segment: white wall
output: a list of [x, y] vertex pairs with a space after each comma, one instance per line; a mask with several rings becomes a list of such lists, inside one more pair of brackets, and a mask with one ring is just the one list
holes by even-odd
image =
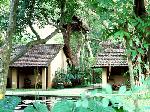
[[55, 72], [58, 70], [60, 70], [62, 68], [66, 70], [67, 70], [67, 60], [66, 62], [67, 59], [64, 53], [63, 49], [61, 49], [57, 55], [52, 61], [50, 67], [51, 65], [51, 82], [52, 80], [55, 76]]

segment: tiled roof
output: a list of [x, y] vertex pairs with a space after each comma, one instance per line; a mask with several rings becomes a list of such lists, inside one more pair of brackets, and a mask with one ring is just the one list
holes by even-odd
[[106, 44], [106, 42], [104, 42], [101, 44], [102, 48], [101, 52], [98, 53], [96, 60], [96, 65], [93, 66], [95, 67], [99, 67], [114, 66], [128, 66], [126, 54], [125, 56], [125, 48], [121, 45], [123, 44], [118, 44], [118, 43], [114, 45], [112, 44], [111, 43], [111, 42]]
[[[27, 51], [25, 54], [12, 64], [9, 66], [14, 67], [22, 67], [37, 66], [45, 66], [45, 67], [49, 65], [50, 63], [55, 57], [63, 46], [64, 45], [56, 44], [42, 44], [40, 45], [36, 45]], [[21, 51], [24, 49], [26, 49], [26, 47], [22, 45], [21, 46], [17, 46], [14, 48], [12, 53], [11, 56], [12, 59]]]

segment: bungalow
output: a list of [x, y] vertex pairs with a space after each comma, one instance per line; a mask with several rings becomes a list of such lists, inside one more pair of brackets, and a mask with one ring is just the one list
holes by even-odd
[[124, 76], [124, 72], [125, 74], [128, 70], [128, 63], [127, 58], [125, 54], [125, 49], [123, 45], [124, 44], [118, 43], [114, 44], [110, 41], [105, 41], [107, 42], [103, 42], [100, 44], [101, 48], [100, 52], [97, 54], [96, 63], [92, 68], [94, 69], [95, 68], [102, 68], [102, 86], [104, 86], [108, 83], [112, 85], [114, 84], [117, 85], [125, 84], [125, 83], [127, 80], [126, 76], [125, 78]]
[[[21, 57], [16, 61], [10, 65], [10, 67], [8, 77], [8, 81], [7, 85], [12, 88], [29, 88], [34, 87], [37, 82], [42, 89], [47, 89], [47, 87], [51, 87], [52, 85], [52, 81], [55, 76], [55, 73], [58, 69], [67, 68], [66, 56], [65, 55], [63, 51], [63, 45], [59, 44], [43, 44], [39, 45], [36, 45], [30, 49]], [[20, 46], [15, 47], [11, 55], [14, 57], [22, 50], [26, 47], [22, 45]]]

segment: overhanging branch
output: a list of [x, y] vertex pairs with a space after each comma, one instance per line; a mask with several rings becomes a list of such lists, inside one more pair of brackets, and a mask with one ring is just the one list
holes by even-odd
[[26, 44], [26, 48], [24, 49], [18, 54], [17, 55], [16, 57], [12, 59], [10, 64], [11, 64], [16, 61], [21, 57], [30, 49], [34, 46], [37, 45], [41, 44], [45, 44], [45, 43], [59, 32], [59, 29], [57, 29], [48, 36], [44, 39], [36, 40], [30, 42]]
[[36, 36], [38, 41], [39, 40], [41, 39], [39, 35], [36, 31], [32, 25], [32, 23], [29, 19], [28, 23], [31, 30]]

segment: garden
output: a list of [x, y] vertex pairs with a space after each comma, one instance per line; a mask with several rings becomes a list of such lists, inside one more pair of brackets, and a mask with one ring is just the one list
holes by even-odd
[[0, 112], [24, 112], [104, 112], [150, 112], [150, 0], [1, 0], [0, 3]]

